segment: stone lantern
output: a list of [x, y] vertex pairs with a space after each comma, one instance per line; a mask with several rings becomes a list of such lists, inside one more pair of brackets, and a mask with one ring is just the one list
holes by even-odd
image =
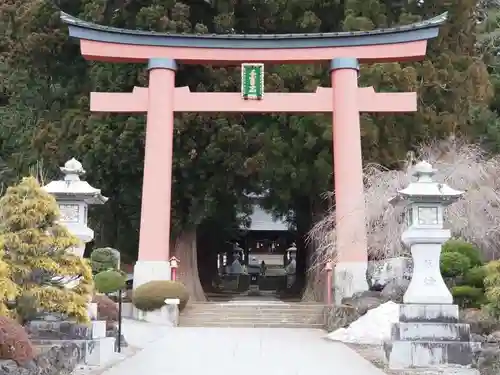
[[451, 237], [450, 231], [443, 228], [443, 215], [444, 207], [453, 203], [461, 197], [464, 192], [455, 190], [447, 185], [436, 182], [432, 178], [435, 173], [432, 165], [424, 161], [416, 164], [413, 175], [417, 180], [404, 189], [399, 191], [397, 196], [389, 201], [395, 205], [406, 205], [406, 220], [407, 228], [402, 235], [402, 240], [404, 244], [410, 247], [413, 261], [413, 274], [408, 288], [404, 296], [404, 303], [430, 303], [449, 304], [453, 303], [453, 298], [442, 277], [439, 265], [442, 245]]
[[55, 196], [60, 210], [60, 222], [64, 224], [69, 230], [74, 235], [81, 240], [81, 245], [71, 250], [77, 255], [83, 256], [85, 249], [85, 244], [94, 239], [94, 231], [87, 226], [88, 214], [88, 206], [95, 204], [103, 204], [109, 199], [102, 195], [100, 190], [93, 187], [87, 182], [79, 179], [85, 172], [80, 162], [73, 158], [66, 162], [64, 166], [60, 168], [64, 175], [64, 179], [51, 182], [43, 187], [49, 193]]
[[453, 298], [444, 281], [440, 271], [440, 257], [442, 246], [451, 236], [450, 230], [443, 228], [443, 209], [458, 199], [465, 193], [433, 180], [435, 170], [428, 162], [422, 161], [415, 166], [413, 174], [416, 179], [389, 201], [395, 205], [405, 205], [407, 226], [402, 235], [402, 241], [410, 247], [413, 263], [413, 271], [411, 280], [403, 299], [403, 304], [399, 305], [399, 321], [393, 325], [391, 340], [385, 343], [385, 347], [390, 369], [427, 368], [442, 365], [470, 365], [472, 361], [472, 350], [470, 340], [470, 326], [459, 322], [459, 307], [453, 304]]

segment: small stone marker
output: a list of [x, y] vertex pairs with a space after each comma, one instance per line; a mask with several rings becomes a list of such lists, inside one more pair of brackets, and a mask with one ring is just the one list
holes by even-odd
[[166, 298], [168, 299], [164, 299], [166, 300], [164, 301], [166, 305], [179, 305], [180, 303], [180, 299], [176, 298]]

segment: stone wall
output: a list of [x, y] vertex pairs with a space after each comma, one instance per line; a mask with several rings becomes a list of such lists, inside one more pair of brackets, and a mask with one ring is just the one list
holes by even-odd
[[47, 347], [39, 346], [40, 353], [31, 361], [22, 365], [17, 364], [14, 360], [0, 360], [0, 374], [5, 375], [68, 375], [72, 373], [78, 364], [83, 361], [83, 354], [81, 348], [75, 343], [63, 343], [65, 344]]

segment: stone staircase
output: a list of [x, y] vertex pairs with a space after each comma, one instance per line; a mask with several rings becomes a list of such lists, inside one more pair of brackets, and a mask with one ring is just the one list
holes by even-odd
[[324, 305], [316, 303], [307, 303], [297, 302], [293, 303], [273, 302], [243, 301], [232, 301], [225, 303], [217, 303], [213, 302], [203, 303], [194, 303], [187, 306], [180, 316], [179, 326], [190, 327], [248, 327], [287, 328], [315, 328], [322, 329], [324, 326]]

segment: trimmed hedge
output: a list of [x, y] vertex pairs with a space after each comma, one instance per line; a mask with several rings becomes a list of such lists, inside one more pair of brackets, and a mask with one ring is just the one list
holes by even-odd
[[462, 254], [458, 252], [442, 252], [440, 260], [440, 266], [443, 277], [448, 278], [452, 278], [463, 275], [471, 268], [471, 263], [469, 258]]
[[474, 267], [467, 271], [464, 277], [463, 282], [465, 285], [469, 285], [478, 288], [484, 289], [484, 280], [486, 276], [486, 270], [484, 266], [479, 266], [481, 267]]
[[94, 274], [111, 269], [118, 269], [119, 263], [118, 265], [119, 260], [116, 253], [114, 249], [109, 247], [100, 248], [93, 250], [90, 256], [92, 270]]
[[461, 286], [456, 286], [451, 289], [451, 292], [453, 296], [454, 302], [462, 308], [479, 308], [485, 300], [483, 289], [474, 287], [467, 285], [459, 285]]
[[181, 312], [185, 307], [189, 299], [189, 295], [185, 285], [177, 281], [159, 280], [151, 281], [140, 286], [132, 292], [132, 304], [138, 309], [144, 311], [152, 311], [157, 310], [165, 306], [165, 299], [170, 298], [177, 298], [180, 300], [179, 309]]
[[482, 257], [479, 249], [474, 245], [464, 241], [455, 239], [453, 239], [448, 241], [444, 244], [442, 249], [443, 253], [448, 253], [452, 252], [455, 253], [459, 253], [463, 255], [469, 259], [471, 267], [475, 267], [483, 265]]
[[116, 270], [109, 270], [100, 272], [94, 276], [94, 284], [97, 291], [101, 293], [112, 293], [125, 288], [126, 283], [126, 279], [125, 275], [121, 272]]

